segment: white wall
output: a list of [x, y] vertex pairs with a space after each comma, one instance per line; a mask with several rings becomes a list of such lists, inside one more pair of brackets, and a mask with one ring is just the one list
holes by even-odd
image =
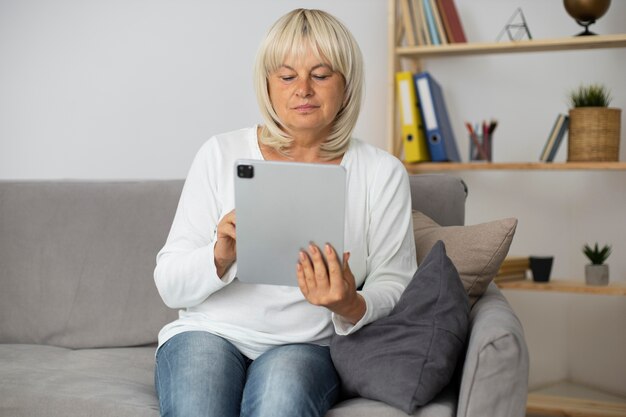
[[77, 0], [0, 0], [0, 178], [184, 178], [193, 156], [201, 144], [211, 135], [252, 125], [261, 121], [252, 87], [252, 65], [257, 48], [265, 32], [277, 18], [295, 7], [315, 7], [328, 10], [346, 22], [361, 45], [366, 62], [366, 101], [356, 134], [384, 148], [386, 141], [386, 2], [350, 0], [334, 1], [223, 1], [115, 0], [111, 1]]
[[[0, 179], [79, 179], [184, 178], [195, 151], [210, 135], [251, 125], [260, 121], [251, 81], [252, 60], [263, 33], [276, 18], [294, 7], [316, 7], [330, 11], [348, 24], [363, 49], [366, 67], [366, 100], [356, 135], [380, 147], [386, 147], [387, 53], [387, 2], [383, 0], [137, 1], [27, 0], [0, 0]], [[567, 111], [565, 94], [582, 83], [603, 82], [613, 91], [613, 106], [626, 109], [626, 49], [449, 58], [427, 61], [427, 67], [442, 84], [462, 155], [467, 158], [467, 141], [462, 121], [496, 117], [500, 124], [495, 134], [494, 155], [497, 161], [536, 161], [557, 113]], [[552, 276], [581, 278], [585, 261], [579, 249], [584, 242], [612, 243], [614, 252], [609, 259], [612, 280], [626, 282], [626, 172], [521, 172], [459, 172], [469, 186], [467, 224], [512, 216], [520, 220], [511, 255], [550, 254], [556, 257]], [[569, 377], [623, 393], [626, 386], [626, 298], [510, 292], [506, 293], [524, 323], [531, 352], [531, 385], [538, 385]], [[493, 41], [517, 6], [522, 7], [534, 38], [562, 37], [581, 31], [558, 1], [522, 0], [456, 0], [469, 41]], [[607, 15], [591, 28], [598, 33], [626, 33], [626, 2], [614, 0]], [[564, 160], [567, 148], [563, 145], [556, 160]], [[626, 143], [622, 143], [620, 160], [626, 160]], [[622, 139], [626, 122], [622, 113]]]

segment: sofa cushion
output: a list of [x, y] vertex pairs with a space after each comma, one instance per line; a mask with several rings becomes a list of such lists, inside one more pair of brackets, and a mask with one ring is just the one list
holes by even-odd
[[455, 267], [447, 256], [443, 242], [437, 242], [426, 257], [389, 316], [378, 320], [347, 336], [334, 336], [331, 342], [331, 355], [341, 379], [344, 391], [349, 395], [356, 395], [385, 402], [408, 413], [414, 412], [418, 406], [426, 404], [450, 382], [458, 359], [463, 350], [467, 332], [469, 309], [468, 299]]
[[452, 226], [442, 227], [427, 216], [418, 211], [413, 211], [413, 224], [418, 266], [423, 261], [435, 243], [441, 239], [445, 244], [447, 253], [458, 271], [469, 298], [471, 306], [483, 294], [494, 277], [507, 254], [517, 226], [517, 219], [509, 218], [468, 226]]
[[0, 343], [25, 343], [53, 345], [74, 348], [134, 346], [154, 343], [161, 326], [176, 318], [176, 311], [168, 309], [163, 303], [156, 289], [153, 278], [156, 254], [165, 242], [174, 214], [182, 186], [182, 181], [109, 182], [62, 182], [0, 182], [0, 332]]
[[51, 416], [78, 417], [88, 416], [109, 417], [159, 417], [158, 403], [154, 389], [154, 360], [155, 348], [125, 348], [73, 350], [49, 346], [0, 344], [0, 415], [16, 417]]
[[403, 411], [382, 402], [363, 398], [356, 398], [343, 401], [335, 405], [332, 409], [328, 411], [325, 417], [427, 417], [453, 417], [457, 415], [457, 390], [455, 384], [449, 384], [431, 401], [427, 404], [418, 408], [412, 413], [408, 415]]
[[[153, 385], [154, 371], [154, 348], [126, 348], [87, 350], [76, 351], [57, 347], [29, 345], [0, 345], [0, 416], [22, 417], [47, 416], [80, 417], [88, 416], [109, 417], [159, 417], [158, 403]], [[360, 398], [341, 402], [331, 409], [324, 417], [361, 417], [365, 416], [388, 417], [406, 417], [405, 413], [384, 403]], [[457, 398], [456, 390], [448, 387], [427, 405], [416, 410], [412, 417], [451, 417], [455, 415]]]

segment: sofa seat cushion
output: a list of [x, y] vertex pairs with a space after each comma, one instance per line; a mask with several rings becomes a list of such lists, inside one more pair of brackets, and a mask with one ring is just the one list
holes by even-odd
[[49, 416], [82, 417], [86, 416], [137, 417], [159, 417], [158, 404], [154, 389], [154, 347], [71, 350], [64, 348], [36, 345], [0, 344], [0, 415], [16, 417], [29, 416]]
[[417, 408], [413, 413], [409, 415], [399, 409], [378, 401], [361, 398], [355, 398], [340, 402], [327, 413], [325, 417], [394, 417], [451, 417], [456, 416], [458, 392], [454, 383], [445, 388], [430, 402], [426, 405]]
[[[102, 417], [159, 417], [158, 403], [154, 389], [154, 348], [120, 348], [77, 350], [37, 345], [0, 344], [0, 416], [23, 417], [47, 416], [52, 417], [83, 417], [87, 416]], [[327, 413], [325, 417], [361, 417], [365, 416], [388, 417], [408, 417], [404, 412], [381, 402], [359, 398], [341, 402]], [[418, 408], [412, 417], [453, 417], [457, 412], [456, 390], [448, 386], [427, 406]]]

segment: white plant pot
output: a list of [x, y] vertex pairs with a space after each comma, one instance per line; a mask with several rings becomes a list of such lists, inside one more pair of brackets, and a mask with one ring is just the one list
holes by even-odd
[[585, 280], [587, 285], [602, 286], [608, 285], [609, 279], [609, 266], [606, 264], [596, 265], [590, 264], [585, 266]]

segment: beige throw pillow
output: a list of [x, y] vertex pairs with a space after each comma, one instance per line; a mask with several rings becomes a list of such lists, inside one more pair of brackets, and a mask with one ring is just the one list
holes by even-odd
[[442, 240], [446, 246], [447, 254], [457, 269], [472, 306], [480, 298], [496, 274], [502, 262], [507, 254], [517, 226], [517, 218], [509, 218], [468, 226], [441, 226], [424, 214], [418, 211], [413, 211], [413, 225], [418, 266], [437, 241]]

